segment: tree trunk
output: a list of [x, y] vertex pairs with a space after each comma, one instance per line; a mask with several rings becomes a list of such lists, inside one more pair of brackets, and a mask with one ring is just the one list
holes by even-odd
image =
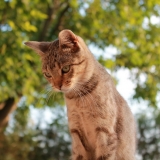
[[[47, 18], [44, 22], [42, 29], [40, 33], [39, 38], [39, 39], [37, 40], [42, 41], [46, 40], [47, 37], [51, 38], [54, 33], [55, 35], [55, 31], [57, 31], [59, 26], [60, 26], [60, 25], [62, 18], [69, 8], [69, 1], [67, 0], [65, 2], [61, 2], [56, 0], [52, 0], [52, 6], [49, 5], [48, 8], [47, 14]], [[56, 23], [55, 24], [52, 29], [52, 26], [51, 28], [52, 23]], [[62, 8], [60, 12], [61, 13], [57, 13], [60, 8]], [[49, 30], [51, 30], [51, 33], [49, 33]], [[51, 35], [48, 35], [49, 34]]]
[[14, 111], [15, 110], [17, 106], [15, 102], [15, 98], [11, 97], [9, 98], [5, 101], [5, 102], [0, 104], [0, 130], [1, 130], [7, 125], [9, 118], [10, 113]]
[[[51, 33], [50, 37], [50, 39], [53, 33], [57, 31], [61, 23], [62, 19], [62, 18], [69, 8], [69, 2], [68, 0], [64, 3], [65, 2], [61, 3], [59, 1], [53, 0], [52, 1], [52, 6], [48, 5], [48, 14], [47, 12], [48, 17], [45, 21], [41, 32], [39, 36], [39, 41], [43, 41], [46, 38], [49, 31], [49, 28]], [[4, 101], [6, 102], [0, 103], [0, 131], [5, 127], [6, 127], [9, 120], [9, 116], [17, 107], [17, 103], [15, 102], [15, 98], [11, 97]], [[56, 16], [56, 14], [55, 14], [59, 8], [62, 8], [60, 12], [58, 14], [56, 19], [54, 23], [56, 23], [55, 24], [51, 30], [50, 27], [51, 27], [52, 21]]]

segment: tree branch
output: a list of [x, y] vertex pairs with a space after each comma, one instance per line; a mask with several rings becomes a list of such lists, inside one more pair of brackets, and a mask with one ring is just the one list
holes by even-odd
[[0, 111], [0, 128], [3, 128], [7, 123], [9, 118], [9, 114], [14, 110], [15, 110], [16, 106], [15, 99], [13, 98], [8, 98], [4, 103], [3, 107]]
[[52, 5], [51, 7], [49, 3], [48, 5], [48, 9], [47, 14], [48, 17], [45, 21], [40, 34], [39, 37], [39, 41], [41, 41], [45, 40], [49, 27], [52, 21], [54, 12], [56, 12], [56, 8], [57, 9], [61, 7], [61, 4], [58, 3], [60, 2], [56, 0], [52, 0]]
[[56, 22], [54, 25], [54, 26], [51, 31], [48, 38], [51, 39], [53, 34], [57, 31], [62, 21], [62, 19], [64, 15], [69, 8], [70, 6], [68, 2], [67, 4], [64, 8], [59, 14]]
[[[59, 12], [57, 11], [59, 10], [65, 5], [64, 1], [63, 3], [59, 3], [59, 1], [53, 0], [53, 6], [51, 7], [50, 8], [48, 4], [48, 14], [47, 12], [48, 17], [45, 21], [40, 34], [39, 37], [39, 39], [37, 40], [41, 41], [46, 40], [44, 39], [48, 38], [52, 36], [50, 34], [47, 38], [47, 34], [52, 21], [52, 19], [56, 17], [57, 22], [56, 22], [55, 26], [52, 30], [51, 33], [53, 33], [54, 35], [55, 31], [56, 30], [57, 30], [61, 22], [62, 18], [67, 10], [68, 10], [69, 6], [69, 1], [67, 0], [66, 3], [67, 3], [65, 7], [60, 12], [58, 16], [54, 14]], [[53, 16], [54, 15], [56, 16]]]
[[48, 17], [45, 22], [43, 26], [42, 30], [39, 37], [39, 41], [43, 41], [44, 40], [48, 29], [51, 22], [54, 9], [53, 7], [49, 7], [48, 5], [48, 15], [47, 13]]
[[7, 1], [5, 2], [3, 3], [5, 3], [5, 7], [2, 11], [2, 17], [0, 21], [0, 28], [3, 23], [4, 25], [7, 18], [8, 10], [10, 9], [9, 4], [9, 2]]

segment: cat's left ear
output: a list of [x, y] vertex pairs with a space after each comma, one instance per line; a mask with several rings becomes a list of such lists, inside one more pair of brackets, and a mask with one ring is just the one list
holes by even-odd
[[72, 52], [77, 52], [80, 48], [78, 42], [78, 37], [70, 30], [64, 30], [60, 32], [59, 35], [59, 45], [60, 49], [64, 50], [62, 51], [66, 51], [70, 50]]
[[26, 45], [37, 52], [38, 54], [42, 56], [48, 49], [50, 42], [41, 42], [33, 41], [29, 41], [24, 43]]

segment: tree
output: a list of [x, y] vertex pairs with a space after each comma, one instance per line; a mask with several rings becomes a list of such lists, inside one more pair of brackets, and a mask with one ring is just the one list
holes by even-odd
[[[22, 160], [20, 159], [26, 160], [30, 159], [31, 160], [37, 160], [35, 159], [42, 160], [65, 160], [69, 159], [70, 153], [71, 140], [68, 131], [67, 121], [65, 115], [64, 108], [59, 106], [60, 107], [53, 108], [49, 110], [52, 111], [56, 114], [50, 123], [46, 122], [45, 123], [45, 119], [41, 119], [40, 117], [37, 119], [38, 123], [34, 125], [30, 115], [26, 110], [26, 107], [24, 102], [20, 107], [17, 108], [16, 112], [14, 112], [13, 116], [12, 125], [10, 125], [7, 129], [7, 130], [4, 135], [0, 134], [0, 160]], [[38, 112], [41, 112], [41, 117], [43, 117], [43, 115], [44, 109], [42, 109]], [[23, 117], [27, 116], [27, 118], [22, 119], [22, 115]], [[41, 123], [45, 124], [45, 127], [42, 126]]]
[[148, 160], [158, 160], [160, 156], [159, 145], [160, 147], [160, 111], [156, 110], [152, 109], [154, 108], [149, 108], [149, 113], [146, 114], [145, 112], [137, 115], [138, 125], [139, 134], [138, 135], [138, 151], [141, 158], [141, 159]]
[[[10, 113], [17, 108], [18, 105], [21, 106], [21, 101], [24, 100], [26, 104], [23, 110], [26, 112], [26, 116], [18, 120], [21, 121], [25, 119], [27, 124], [27, 116], [29, 113], [29, 106], [31, 105], [37, 108], [48, 106], [64, 105], [62, 94], [57, 94], [54, 99], [47, 104], [46, 99], [49, 95], [45, 93], [45, 89], [50, 95], [50, 88], [41, 73], [41, 66], [39, 58], [37, 55], [23, 45], [24, 41], [32, 40], [43, 41], [51, 41], [57, 38], [59, 31], [65, 28], [70, 29], [85, 40], [88, 45], [91, 44], [98, 48], [104, 49], [108, 46], [116, 47], [117, 53], [112, 59], [105, 59], [105, 55], [98, 58], [101, 63], [112, 71], [121, 68], [128, 68], [131, 73], [131, 77], [136, 86], [134, 98], [138, 101], [142, 99], [148, 101], [148, 108], [155, 107], [152, 109], [156, 110], [159, 106], [158, 102], [159, 98], [158, 96], [160, 88], [160, 55], [160, 38], [158, 34], [160, 30], [160, 24], [152, 20], [160, 17], [160, 0], [135, 0], [131, 1], [123, 0], [101, 0], [85, 1], [58, 0], [49, 0], [45, 1], [41, 0], [32, 1], [12, 0], [13, 1], [2, 0], [0, 3], [0, 35], [1, 39], [0, 44], [0, 124], [0, 128], [2, 128], [7, 124]], [[156, 127], [160, 124], [157, 120]]]

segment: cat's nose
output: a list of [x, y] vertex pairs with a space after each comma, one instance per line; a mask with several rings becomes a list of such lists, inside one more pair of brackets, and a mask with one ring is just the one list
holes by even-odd
[[57, 88], [59, 90], [61, 90], [62, 84], [62, 79], [60, 77], [56, 77], [53, 82], [53, 83], [56, 89]]
[[58, 84], [57, 86], [56, 84], [56, 88], [59, 90], [61, 90], [62, 84]]
[[61, 90], [62, 84], [59, 85], [59, 90]]

